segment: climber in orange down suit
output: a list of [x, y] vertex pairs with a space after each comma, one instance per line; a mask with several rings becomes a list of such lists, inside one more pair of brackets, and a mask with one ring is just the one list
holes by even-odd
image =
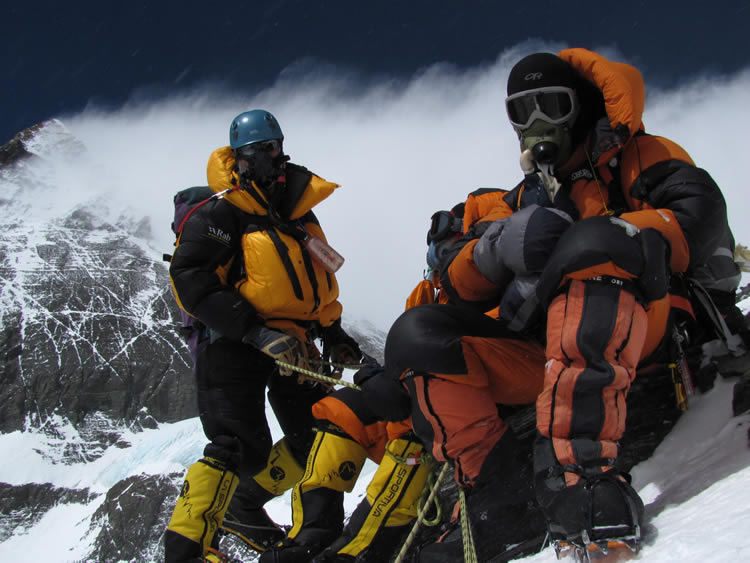
[[[645, 100], [644, 82], [636, 68], [578, 47], [557, 53], [535, 53], [519, 61], [509, 73], [506, 110], [520, 141], [523, 180], [485, 217], [484, 228], [469, 230], [455, 246], [441, 273], [441, 285], [452, 304], [419, 306], [403, 313], [389, 331], [385, 351], [385, 371], [380, 377], [397, 383], [409, 393], [413, 430], [437, 460], [454, 462], [456, 482], [464, 488], [479, 560], [511, 555], [513, 547], [538, 535], [538, 512], [530, 508], [517, 442], [496, 406], [536, 401], [537, 433], [533, 454], [534, 499], [553, 541], [583, 546], [598, 541], [638, 542], [644, 504], [616, 464], [626, 416], [626, 396], [639, 364], [647, 360], [665, 340], [671, 310], [678, 301], [669, 294], [674, 285], [688, 278], [708, 289], [717, 303], [732, 303], [739, 277], [723, 194], [709, 174], [696, 166], [684, 149], [668, 139], [646, 133], [641, 119]], [[448, 561], [454, 548], [443, 542], [422, 551], [422, 561]], [[482, 314], [491, 305], [501, 304], [498, 322]], [[511, 512], [518, 515], [513, 526], [497, 526]]]

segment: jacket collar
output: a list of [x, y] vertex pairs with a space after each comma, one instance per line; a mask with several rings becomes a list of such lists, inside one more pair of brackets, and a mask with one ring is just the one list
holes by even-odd
[[[207, 179], [210, 188], [216, 193], [232, 188], [237, 188], [225, 196], [228, 201], [245, 212], [256, 215], [264, 215], [268, 213], [264, 195], [259, 191], [257, 199], [244, 189], [239, 189], [239, 178], [235, 168], [235, 162], [233, 154], [229, 146], [218, 148], [210, 155], [207, 166]], [[288, 219], [297, 219], [309, 212], [312, 208], [330, 195], [338, 186], [319, 177], [314, 174], [308, 173], [306, 184], [299, 190], [290, 190], [290, 196], [294, 198], [294, 202], [285, 202], [284, 208], [291, 209]], [[288, 170], [305, 170], [295, 165], [288, 164]]]

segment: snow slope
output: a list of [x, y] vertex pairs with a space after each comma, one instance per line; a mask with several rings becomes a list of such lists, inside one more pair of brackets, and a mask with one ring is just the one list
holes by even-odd
[[[633, 484], [646, 503], [647, 531], [648, 539], [636, 559], [649, 562], [732, 561], [750, 561], [750, 546], [746, 541], [750, 523], [750, 413], [732, 418], [731, 404], [734, 381], [719, 378], [713, 390], [703, 396], [695, 397], [690, 408], [651, 458], [635, 467], [632, 472]], [[531, 562], [555, 561], [554, 551], [549, 548], [542, 553], [523, 560]]]

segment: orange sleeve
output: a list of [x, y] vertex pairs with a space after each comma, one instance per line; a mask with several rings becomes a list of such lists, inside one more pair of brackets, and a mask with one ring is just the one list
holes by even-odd
[[644, 209], [639, 211], [623, 213], [620, 217], [624, 220], [642, 229], [647, 228], [653, 228], [659, 231], [669, 243], [671, 248], [671, 254], [670, 267], [672, 272], [679, 273], [685, 272], [689, 263], [689, 250], [687, 241], [679, 224], [672, 211], [667, 209]]
[[477, 222], [505, 218], [514, 212], [511, 208], [502, 198], [508, 193], [506, 190], [495, 189], [489, 190], [490, 189], [477, 192], [469, 195], [465, 203], [463, 225], [464, 232], [467, 232], [472, 225]]

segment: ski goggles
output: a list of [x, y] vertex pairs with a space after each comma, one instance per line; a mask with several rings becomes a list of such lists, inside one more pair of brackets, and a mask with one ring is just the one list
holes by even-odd
[[577, 113], [578, 107], [577, 98], [574, 90], [564, 87], [543, 87], [514, 94], [506, 98], [506, 108], [510, 122], [516, 128], [522, 130], [528, 128], [535, 120], [540, 119], [551, 124], [560, 124], [570, 120]]
[[242, 146], [235, 150], [235, 156], [239, 159], [246, 159], [258, 153], [274, 153], [278, 154], [281, 150], [282, 145], [280, 141], [275, 139], [265, 141], [261, 141]]
[[427, 244], [441, 241], [455, 234], [462, 232], [462, 219], [456, 216], [449, 211], [440, 210], [434, 213], [431, 218], [431, 224], [427, 234]]

